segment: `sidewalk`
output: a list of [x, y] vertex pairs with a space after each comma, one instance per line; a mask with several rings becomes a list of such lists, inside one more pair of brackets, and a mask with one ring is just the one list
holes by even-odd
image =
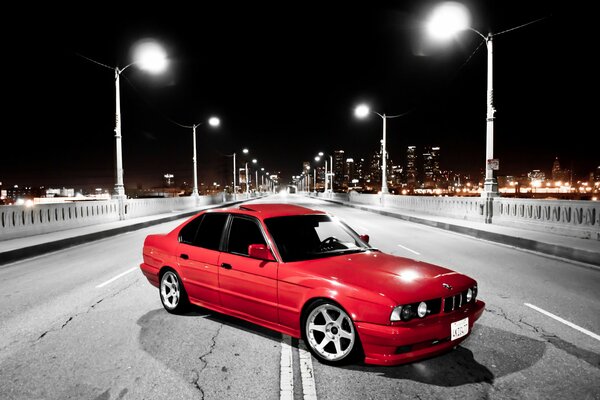
[[19, 238], [0, 241], [0, 265], [9, 263], [93, 241], [123, 233], [140, 229], [150, 226], [191, 216], [205, 209], [224, 207], [243, 202], [248, 200], [235, 201], [173, 212], [113, 222], [97, 225], [93, 225]]
[[587, 264], [600, 269], [600, 241], [596, 240], [571, 237], [557, 234], [478, 222], [445, 217], [435, 215], [397, 210], [382, 207], [350, 203], [320, 198], [319, 199], [387, 216], [451, 231], [510, 246], [517, 248], [536, 252]]

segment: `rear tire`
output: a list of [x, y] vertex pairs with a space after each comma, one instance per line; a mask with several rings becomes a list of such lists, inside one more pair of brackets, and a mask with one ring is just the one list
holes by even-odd
[[176, 272], [172, 270], [167, 270], [161, 277], [159, 290], [160, 298], [164, 308], [170, 313], [176, 314], [180, 314], [187, 310], [189, 306], [189, 301], [187, 295], [180, 278]]
[[310, 352], [322, 363], [333, 365], [342, 365], [354, 361], [361, 352], [361, 347], [359, 337], [351, 318], [340, 306], [331, 301], [325, 300], [318, 300], [310, 306], [303, 319], [302, 327], [303, 338]]

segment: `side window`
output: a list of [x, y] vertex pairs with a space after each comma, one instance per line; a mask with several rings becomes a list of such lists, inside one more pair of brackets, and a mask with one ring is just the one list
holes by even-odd
[[179, 238], [179, 242], [187, 244], [192, 245], [195, 239], [198, 228], [204, 216], [205, 215], [200, 215], [192, 220], [185, 226], [180, 230]]
[[248, 255], [248, 246], [251, 244], [262, 244], [266, 245], [265, 239], [259, 226], [255, 221], [246, 218], [234, 217], [231, 226], [229, 235], [228, 250], [231, 253], [246, 255]]
[[201, 223], [194, 241], [193, 245], [213, 250], [219, 250], [223, 230], [229, 214], [221, 213], [206, 213]]

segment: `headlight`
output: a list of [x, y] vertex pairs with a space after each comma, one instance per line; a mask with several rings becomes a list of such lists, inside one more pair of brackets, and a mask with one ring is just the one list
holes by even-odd
[[423, 301], [416, 303], [401, 305], [394, 307], [390, 316], [390, 322], [402, 321], [407, 322], [416, 317], [423, 318], [430, 314], [434, 314], [440, 312], [441, 303], [441, 299], [432, 299], [434, 300]]
[[392, 321], [407, 321], [411, 319], [414, 315], [413, 314], [412, 306], [410, 305], [406, 305], [404, 306], [398, 306], [394, 308], [390, 317], [391, 322]]
[[424, 302], [420, 302], [417, 309], [417, 315], [421, 318], [425, 317], [427, 313], [427, 304]]
[[401, 320], [402, 306], [398, 306], [393, 309], [390, 319], [392, 321], [399, 321]]
[[471, 301], [473, 297], [473, 293], [471, 288], [470, 287], [467, 291], [466, 296], [466, 301], [469, 302]]
[[413, 313], [411, 305], [408, 305], [403, 307], [401, 315], [402, 320], [406, 321], [410, 320], [413, 316]]

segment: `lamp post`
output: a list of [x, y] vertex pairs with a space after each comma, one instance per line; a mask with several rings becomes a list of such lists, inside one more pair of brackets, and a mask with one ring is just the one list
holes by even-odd
[[[249, 195], [249, 186], [248, 167], [248, 163], [246, 160], [245, 165], [245, 174], [246, 188], [246, 192], [247, 198]], [[243, 149], [243, 154], [248, 154], [249, 152], [250, 151], [246, 148]]]
[[[254, 182], [254, 186], [256, 189], [256, 182], [258, 182], [258, 168], [254, 167], [254, 172], [256, 176], [256, 178]], [[252, 159], [252, 164], [257, 165], [255, 164], [259, 161], [255, 158]]]
[[[381, 118], [383, 122], [382, 137], [382, 165], [381, 192], [382, 196], [389, 193], [387, 182], [387, 167], [386, 132], [386, 127], [387, 119], [395, 118], [400, 117], [406, 114], [406, 113], [391, 116], [373, 111], [372, 112], [377, 115]], [[370, 108], [364, 104], [360, 104], [355, 109], [355, 116], [362, 119], [369, 115], [371, 112]]]
[[486, 108], [486, 153], [484, 189], [481, 195], [483, 197], [498, 197], [498, 188], [497, 181], [494, 175], [494, 170], [498, 168], [493, 156], [494, 124], [494, 119], [495, 110], [493, 102], [493, 39], [494, 35], [490, 33], [486, 36], [480, 32], [469, 26], [470, 22], [470, 16], [468, 11], [465, 6], [459, 3], [451, 2], [446, 2], [434, 9], [427, 24], [427, 29], [429, 33], [434, 39], [441, 40], [450, 38], [460, 31], [467, 30], [474, 32], [484, 40], [487, 48], [487, 85]]
[[114, 67], [115, 79], [115, 126], [114, 130], [115, 134], [116, 158], [116, 179], [114, 191], [114, 198], [118, 199], [121, 203], [119, 207], [119, 215], [120, 219], [125, 219], [125, 210], [123, 202], [126, 197], [124, 188], [122, 150], [121, 116], [120, 101], [120, 75], [128, 68], [133, 65], [138, 65], [140, 69], [145, 70], [151, 73], [160, 73], [166, 68], [167, 64], [166, 55], [161, 47], [157, 44], [149, 40], [138, 45], [135, 52], [134, 61], [123, 68]]
[[[192, 128], [193, 132], [193, 185], [192, 196], [199, 196], [198, 190], [197, 167], [197, 151], [196, 128], [199, 126], [204, 124], [204, 122], [200, 122], [191, 126], [184, 126], [187, 128]], [[209, 126], [216, 127], [220, 125], [220, 119], [216, 117], [210, 117], [208, 120]]]

